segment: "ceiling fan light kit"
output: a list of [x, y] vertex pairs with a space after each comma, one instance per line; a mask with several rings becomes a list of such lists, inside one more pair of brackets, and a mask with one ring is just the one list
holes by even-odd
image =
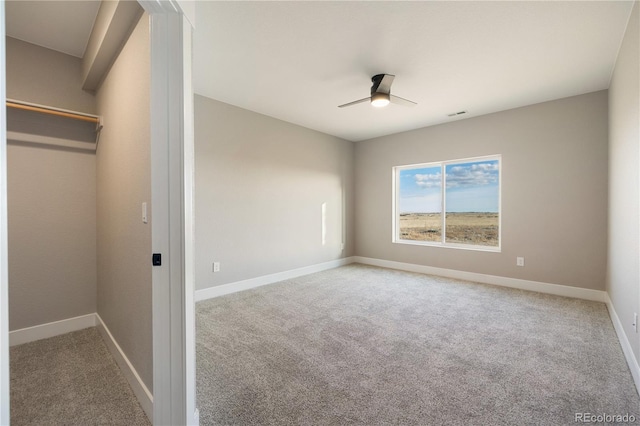
[[395, 77], [394, 75], [386, 74], [377, 74], [372, 77], [371, 80], [373, 84], [371, 88], [371, 95], [372, 96], [338, 106], [342, 108], [369, 101], [373, 107], [383, 107], [391, 103], [389, 102], [406, 106], [413, 106], [417, 103], [390, 94], [391, 85]]
[[390, 102], [390, 98], [389, 94], [381, 93], [373, 93], [371, 97], [371, 105], [375, 107], [383, 107], [387, 106]]

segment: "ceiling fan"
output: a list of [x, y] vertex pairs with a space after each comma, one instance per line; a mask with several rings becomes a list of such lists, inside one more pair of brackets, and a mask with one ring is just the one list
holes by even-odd
[[371, 80], [373, 84], [371, 88], [371, 96], [366, 98], [365, 98], [337, 106], [342, 108], [365, 102], [370, 101], [372, 106], [377, 107], [383, 107], [387, 105], [391, 102], [399, 105], [412, 106], [416, 105], [416, 103], [412, 101], [393, 95], [390, 92], [391, 85], [395, 77], [394, 75], [386, 74], [377, 74], [372, 77]]

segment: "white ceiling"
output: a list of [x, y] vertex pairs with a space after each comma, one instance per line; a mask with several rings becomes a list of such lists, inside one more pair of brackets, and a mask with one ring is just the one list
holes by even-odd
[[12, 37], [77, 57], [83, 56], [100, 4], [100, 1], [26, 1], [10, 0], [5, 2], [6, 24], [6, 34]]
[[[347, 139], [357, 141], [458, 119], [446, 117], [450, 113], [467, 109], [469, 117], [608, 88], [610, 77], [632, 7], [632, 2], [603, 1], [575, 2], [546, 1], [538, 2], [474, 2], [197, 2], [194, 41], [194, 88], [198, 94]], [[340, 110], [337, 105], [369, 96], [371, 76], [379, 73], [396, 74], [391, 93], [419, 103], [411, 108], [395, 105], [380, 109], [365, 103]]]
[[[534, 1], [354, 2], [212, 2], [198, 1], [196, 5], [196, 30], [194, 34], [194, 90], [199, 94], [313, 129], [355, 141], [608, 88], [611, 74], [633, 3], [629, 1]], [[99, 5], [97, 1], [23, 1], [6, 2], [7, 35], [79, 57], [83, 54]], [[419, 103], [413, 108], [394, 105], [378, 110], [365, 103], [340, 110], [337, 105], [368, 96], [371, 76], [379, 73], [396, 74], [391, 93]], [[447, 114], [467, 109], [468, 115], [450, 119]]]

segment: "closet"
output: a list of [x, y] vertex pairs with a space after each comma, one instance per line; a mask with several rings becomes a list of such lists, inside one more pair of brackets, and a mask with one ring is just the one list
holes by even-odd
[[[118, 34], [92, 33], [86, 48], [95, 50], [89, 59], [70, 55], [11, 37], [8, 26], [6, 42], [7, 122], [7, 167], [9, 292], [9, 326], [11, 346], [95, 326], [148, 416], [152, 412], [151, 391], [153, 387], [151, 237], [152, 212], [143, 220], [140, 208], [151, 200], [150, 145], [150, 59], [149, 19], [136, 2], [102, 2], [94, 27]], [[79, 7], [70, 3], [52, 2], [52, 7]], [[11, 10], [7, 7], [7, 21], [11, 20]], [[30, 377], [34, 384], [40, 383], [37, 377]], [[19, 8], [30, 2], [16, 2]], [[65, 356], [51, 353], [50, 358]]]
[[[8, 214], [10, 330], [17, 330], [94, 313], [96, 309], [96, 165], [95, 152], [99, 126], [98, 116], [74, 113], [10, 99], [7, 103]], [[14, 333], [11, 344], [22, 343], [20, 334]]]

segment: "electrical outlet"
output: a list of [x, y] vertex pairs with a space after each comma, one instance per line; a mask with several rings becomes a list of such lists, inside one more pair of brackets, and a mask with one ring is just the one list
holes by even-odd
[[213, 265], [213, 272], [219, 272], [220, 270], [220, 262], [214, 262]]
[[633, 326], [635, 332], [637, 333], [638, 318], [638, 314], [636, 313], [634, 313]]
[[524, 257], [517, 257], [516, 261], [516, 265], [522, 267], [524, 267], [525, 263]]

